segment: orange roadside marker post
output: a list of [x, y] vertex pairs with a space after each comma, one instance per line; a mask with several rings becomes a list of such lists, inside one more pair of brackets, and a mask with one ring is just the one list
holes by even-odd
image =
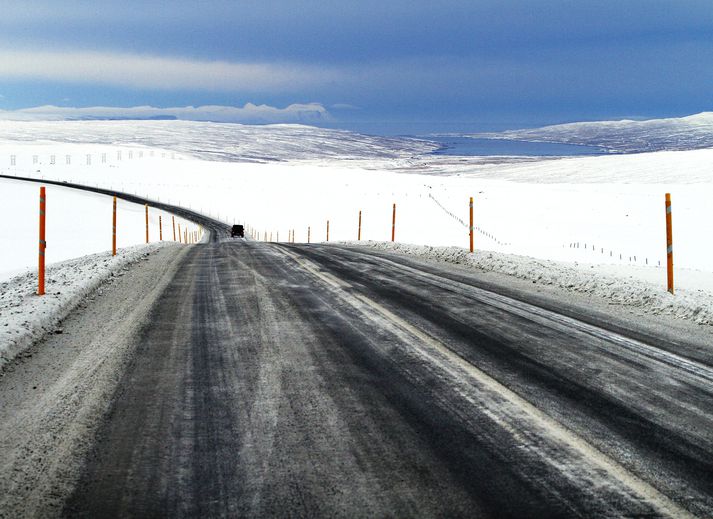
[[474, 231], [473, 208], [473, 197], [470, 197], [469, 208], [469, 230], [470, 252], [473, 253], [474, 251]]
[[145, 212], [146, 232], [146, 242], [148, 245], [149, 241], [149, 221], [148, 208], [148, 204], [145, 204]]
[[361, 238], [362, 218], [362, 212], [360, 209], [359, 213], [358, 224], [358, 239], [360, 242]]
[[[172, 215], [173, 236], [173, 240], [175, 243], [176, 239], [176, 231], [175, 216]], [[179, 229], [179, 233], [180, 235], [180, 231]]]
[[117, 224], [117, 199], [115, 195], [113, 198], [113, 207], [112, 230], [112, 256], [116, 256], [116, 246]]
[[326, 241], [329, 242], [329, 236], [330, 224], [329, 220], [327, 220], [326, 233]]
[[667, 288], [670, 293], [674, 295], [674, 284], [673, 261], [672, 232], [672, 216], [671, 197], [670, 193], [666, 193], [665, 196], [666, 222], [666, 232], [667, 254]]
[[40, 186], [40, 193], [39, 226], [39, 239], [38, 272], [38, 295], [45, 295], [45, 262], [46, 240], [46, 190], [44, 186]]
[[394, 242], [395, 240], [395, 232], [396, 212], [396, 205], [394, 202], [393, 207], [392, 220], [392, 224], [391, 241]]
[[160, 241], [163, 241], [162, 234], [162, 217], [163, 216], [159, 215], [159, 231]]

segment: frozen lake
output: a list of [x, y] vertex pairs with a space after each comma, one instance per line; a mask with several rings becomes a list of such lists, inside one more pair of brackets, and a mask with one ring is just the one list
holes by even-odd
[[432, 153], [436, 155], [471, 156], [498, 156], [502, 155], [517, 156], [568, 156], [601, 155], [608, 154], [606, 150], [597, 147], [589, 146], [553, 143], [518, 141], [514, 140], [459, 137], [433, 137], [429, 136], [427, 139], [445, 147]]

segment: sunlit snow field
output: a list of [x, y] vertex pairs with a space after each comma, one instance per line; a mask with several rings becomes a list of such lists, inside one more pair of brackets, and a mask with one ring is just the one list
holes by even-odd
[[[671, 191], [673, 199], [675, 263], [684, 280], [686, 269], [713, 273], [713, 208], [709, 202], [713, 195], [713, 150], [704, 150], [556, 159], [503, 159], [498, 162], [479, 163], [478, 158], [441, 157], [428, 154], [433, 148], [418, 142], [364, 137], [348, 133], [291, 126], [246, 127], [205, 123], [144, 122], [113, 122], [33, 123], [4, 123], [6, 140], [0, 146], [1, 173], [64, 180], [116, 189], [199, 210], [229, 223], [244, 223], [255, 230], [255, 238], [285, 241], [293, 228], [298, 242], [306, 242], [309, 227], [313, 242], [326, 240], [326, 221], [330, 220], [330, 240], [354, 240], [357, 236], [358, 211], [362, 211], [362, 240], [390, 240], [392, 204], [397, 203], [396, 241], [415, 244], [468, 246], [468, 197], [475, 197], [476, 248], [564, 261], [628, 267], [638, 277], [663, 281], [665, 253], [664, 194]], [[22, 221], [22, 226], [3, 226], [0, 233], [3, 243], [15, 243], [18, 250], [0, 260], [0, 273], [35, 264], [36, 186], [30, 186], [27, 201], [0, 193], [4, 202], [1, 210], [6, 221]], [[65, 210], [53, 205], [50, 214], [71, 223], [80, 214], [97, 214], [97, 222], [84, 222], [103, 234], [88, 246], [55, 248], [56, 260], [107, 249], [107, 216], [93, 206], [102, 203], [84, 195], [75, 195], [86, 201], [86, 212], [78, 201]], [[211, 150], [223, 148], [231, 152], [221, 160], [208, 160], [200, 135], [204, 130]], [[66, 127], [66, 143], [31, 142], [34, 124], [39, 138], [61, 140]], [[292, 152], [304, 143], [301, 160], [290, 160]], [[78, 234], [70, 224], [57, 234]], [[142, 239], [140, 221], [133, 244]]]
[[[112, 246], [112, 201], [111, 197], [55, 186], [47, 186], [47, 224], [46, 235], [47, 241], [46, 259], [49, 264], [102, 251], [110, 251]], [[39, 184], [0, 179], [0, 217], [5, 224], [0, 229], [0, 281], [30, 269], [35, 269], [38, 261], [38, 232]], [[143, 206], [119, 200], [117, 204], [117, 247], [122, 248], [145, 243], [145, 210]], [[172, 240], [171, 215], [157, 210], [149, 210], [149, 234], [152, 241], [159, 241], [159, 215], [162, 215], [164, 236], [165, 240]], [[186, 228], [186, 221], [176, 217], [176, 223]]]

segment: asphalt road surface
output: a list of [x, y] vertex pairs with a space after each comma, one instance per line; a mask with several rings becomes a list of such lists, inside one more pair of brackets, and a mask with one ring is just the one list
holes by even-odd
[[604, 322], [510, 297], [472, 276], [396, 257], [337, 246], [272, 244], [218, 238], [211, 243], [194, 246], [185, 255], [136, 336], [137, 349], [120, 382], [75, 489], [63, 510], [66, 517], [549, 517], [713, 517], [713, 369], [709, 351], [688, 354], [686, 347], [639, 333], [627, 333]]

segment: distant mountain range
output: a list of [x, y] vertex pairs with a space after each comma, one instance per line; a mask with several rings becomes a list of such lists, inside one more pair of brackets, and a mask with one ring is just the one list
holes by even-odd
[[581, 122], [555, 125], [532, 129], [516, 130], [494, 133], [469, 134], [468, 137], [557, 143], [596, 146], [613, 153], [634, 153], [664, 150], [687, 150], [713, 147], [713, 112], [704, 112], [699, 114], [678, 118], [656, 119], [636, 121], [632, 120], [590, 122]]

